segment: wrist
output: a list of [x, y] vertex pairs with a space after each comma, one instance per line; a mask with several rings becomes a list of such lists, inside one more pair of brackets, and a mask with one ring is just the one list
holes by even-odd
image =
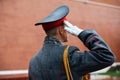
[[82, 29], [77, 27], [77, 26], [73, 26], [76, 27], [75, 34], [76, 32], [76, 36], [77, 36], [83, 31], [85, 30]]

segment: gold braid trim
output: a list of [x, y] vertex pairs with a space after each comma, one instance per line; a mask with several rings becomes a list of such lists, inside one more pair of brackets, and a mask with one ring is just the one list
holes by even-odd
[[[73, 77], [70, 69], [68, 57], [68, 51], [69, 47], [68, 45], [64, 51], [63, 58], [63, 60], [65, 69], [67, 77], [67, 80], [73, 80]], [[89, 80], [89, 74], [85, 74], [87, 75], [82, 76], [83, 80]]]

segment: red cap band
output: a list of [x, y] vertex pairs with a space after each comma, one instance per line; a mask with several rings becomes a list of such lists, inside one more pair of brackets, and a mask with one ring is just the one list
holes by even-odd
[[57, 27], [63, 24], [63, 21], [66, 20], [66, 17], [63, 18], [57, 21], [46, 23], [42, 24], [44, 30], [49, 30]]

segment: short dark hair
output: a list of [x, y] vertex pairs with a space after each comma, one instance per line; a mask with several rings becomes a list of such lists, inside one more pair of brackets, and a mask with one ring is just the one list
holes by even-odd
[[[45, 30], [45, 33], [49, 36], [55, 36], [57, 34], [58, 28], [57, 26], [56, 28], [54, 28], [50, 30]], [[65, 28], [64, 27], [64, 24], [62, 24], [61, 27]], [[60, 27], [61, 26], [59, 26], [59, 27]]]
[[58, 27], [51, 29], [52, 30], [48, 30], [46, 31], [45, 29], [45, 33], [49, 36], [55, 36], [57, 33]]

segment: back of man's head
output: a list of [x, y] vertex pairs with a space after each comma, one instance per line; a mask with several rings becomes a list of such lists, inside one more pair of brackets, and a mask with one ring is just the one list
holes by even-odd
[[45, 30], [46, 35], [50, 36], [54, 36], [58, 34], [57, 31], [58, 33], [58, 27], [57, 27], [55, 28], [54, 28], [50, 30]]

